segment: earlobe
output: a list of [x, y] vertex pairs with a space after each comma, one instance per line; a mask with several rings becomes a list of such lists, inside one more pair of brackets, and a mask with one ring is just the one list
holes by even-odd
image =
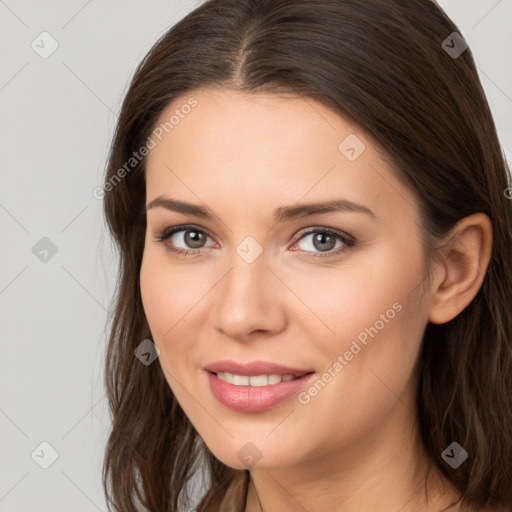
[[443, 249], [443, 257], [439, 264], [443, 266], [443, 279], [437, 282], [432, 293], [431, 306], [429, 314], [429, 322], [436, 324], [443, 324], [453, 319], [468, 306], [478, 292], [483, 282], [491, 256], [492, 244], [492, 224], [488, 216], [482, 213], [476, 213], [463, 219], [457, 224], [448, 237], [449, 241]]

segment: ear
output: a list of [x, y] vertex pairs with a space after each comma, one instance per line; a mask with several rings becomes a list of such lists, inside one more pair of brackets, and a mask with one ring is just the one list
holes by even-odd
[[442, 250], [442, 258], [438, 265], [440, 271], [436, 273], [437, 278], [435, 287], [432, 291], [429, 321], [435, 324], [443, 324], [453, 319], [469, 305], [479, 290], [484, 279], [491, 255], [492, 243], [492, 224], [488, 216], [483, 213], [477, 213], [460, 220], [447, 237], [449, 241]]

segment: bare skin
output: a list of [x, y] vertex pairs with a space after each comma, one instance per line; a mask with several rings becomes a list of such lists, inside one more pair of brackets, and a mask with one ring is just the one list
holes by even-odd
[[[455, 227], [447, 252], [435, 270], [432, 286], [427, 286], [420, 235], [417, 203], [412, 193], [399, 181], [370, 136], [323, 105], [308, 99], [207, 89], [192, 92], [170, 104], [162, 116], [164, 121], [192, 95], [198, 105], [164, 136], [148, 156], [146, 204], [161, 195], [211, 208], [220, 219], [205, 219], [155, 206], [147, 210], [147, 231], [140, 275], [143, 305], [166, 378], [179, 403], [211, 451], [225, 464], [240, 469], [248, 467], [240, 455], [250, 442], [258, 451], [250, 468], [260, 501], [251, 484], [245, 512], [334, 511], [438, 512], [457, 500], [458, 494], [446, 479], [433, 478], [427, 503], [423, 486], [427, 455], [417, 437], [416, 389], [418, 356], [426, 323], [446, 323], [460, 313], [472, 300], [481, 286], [490, 257], [493, 227], [485, 214], [468, 216]], [[204, 366], [221, 358], [244, 362], [262, 360], [315, 371], [317, 379], [330, 372], [331, 379], [317, 393], [304, 390], [302, 402], [295, 396], [263, 412], [239, 412], [222, 405], [210, 391]], [[277, 207], [344, 198], [364, 206], [374, 214], [352, 211], [324, 213], [273, 223], [272, 213]], [[189, 245], [194, 227], [181, 230], [165, 241], [156, 240], [167, 228], [186, 224], [206, 231], [203, 247]], [[313, 241], [327, 227], [357, 242], [351, 248], [336, 236], [329, 250]], [[236, 250], [250, 236], [262, 251], [250, 264]], [[352, 342], [367, 329], [372, 333], [357, 353]], [[190, 256], [179, 256], [165, 249], [167, 245], [190, 251]], [[350, 152], [357, 139], [366, 146]], [[333, 367], [340, 356], [344, 362], [338, 372]], [[342, 143], [350, 135], [348, 150]]]

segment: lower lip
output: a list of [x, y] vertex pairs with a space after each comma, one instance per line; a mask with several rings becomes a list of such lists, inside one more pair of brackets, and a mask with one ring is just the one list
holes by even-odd
[[246, 412], [260, 412], [271, 408], [299, 392], [314, 375], [314, 373], [307, 374], [297, 379], [290, 381], [284, 381], [278, 384], [263, 386], [237, 386], [224, 381], [220, 379], [213, 373], [207, 371], [210, 389], [213, 394], [223, 405], [237, 411]]

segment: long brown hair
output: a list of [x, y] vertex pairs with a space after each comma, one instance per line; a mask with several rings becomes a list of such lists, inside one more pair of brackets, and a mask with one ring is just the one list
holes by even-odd
[[[153, 512], [173, 512], [193, 506], [187, 495], [192, 476], [200, 468], [207, 482], [198, 511], [218, 511], [229, 490], [237, 489], [231, 510], [243, 510], [248, 472], [227, 467], [208, 450], [175, 399], [159, 364], [143, 365], [133, 354], [137, 346], [151, 334], [142, 306], [139, 278], [145, 235], [145, 157], [132, 161], [133, 152], [144, 146], [170, 101], [200, 88], [230, 88], [252, 93], [289, 92], [321, 102], [370, 133], [393, 164], [398, 176], [416, 196], [420, 209], [426, 262], [434, 261], [440, 241], [463, 217], [481, 211], [490, 217], [493, 227], [492, 255], [482, 286], [473, 300], [454, 320], [442, 325], [427, 324], [422, 347], [418, 396], [421, 437], [436, 466], [461, 493], [467, 507], [512, 506], [512, 272], [509, 258], [512, 253], [512, 202], [505, 196], [511, 177], [470, 48], [464, 49], [458, 28], [432, 0], [208, 0], [191, 12], [157, 41], [137, 69], [123, 103], [105, 176], [103, 212], [119, 252], [118, 289], [114, 299], [104, 377], [113, 422], [104, 457], [103, 482], [110, 510], [132, 512], [142, 505]], [[440, 454], [455, 440], [470, 454], [457, 471], [448, 466]]]

